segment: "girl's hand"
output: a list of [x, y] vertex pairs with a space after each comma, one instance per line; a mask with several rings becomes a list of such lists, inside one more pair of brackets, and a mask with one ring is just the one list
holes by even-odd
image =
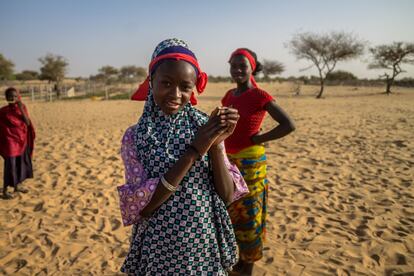
[[226, 124], [220, 122], [220, 117], [217, 115], [219, 111], [217, 107], [212, 113], [207, 123], [201, 127], [199, 129], [192, 143], [192, 144], [198, 151], [200, 155], [205, 155], [218, 137], [227, 130]]
[[233, 108], [227, 107], [219, 107], [210, 115], [213, 116], [217, 116], [220, 120], [220, 124], [226, 127], [225, 131], [219, 135], [216, 139], [213, 144], [214, 146], [218, 145], [224, 141], [226, 139], [233, 133], [236, 127], [239, 117], [238, 110]]

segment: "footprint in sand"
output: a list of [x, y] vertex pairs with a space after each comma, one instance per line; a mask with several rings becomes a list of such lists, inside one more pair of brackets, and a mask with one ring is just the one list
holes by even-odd
[[101, 263], [101, 268], [104, 269], [108, 266], [108, 262], [106, 261], [105, 261]]
[[28, 264], [28, 262], [24, 259], [16, 259], [18, 260], [13, 260], [7, 263], [6, 262], [6, 267], [8, 267], [13, 262], [17, 263], [16, 264], [16, 267], [14, 272], [16, 273], [18, 272]]
[[120, 228], [121, 224], [121, 223], [118, 219], [114, 218], [111, 220], [112, 230], [113, 231], [114, 231]]
[[102, 240], [101, 236], [96, 234], [92, 234], [89, 238], [95, 241], [99, 241]]
[[30, 255], [33, 256], [31, 255], [36, 255], [43, 259], [45, 258], [46, 254], [39, 246], [35, 246], [35, 248], [31, 251]]
[[60, 248], [59, 246], [55, 245], [55, 246], [51, 253], [51, 257], [55, 257], [57, 254]]
[[33, 210], [34, 212], [38, 212], [43, 210], [44, 201], [41, 202], [37, 204], [36, 204]]
[[73, 239], [77, 239], [78, 235], [77, 234], [78, 230], [77, 226], [75, 226], [75, 230], [71, 232], [69, 237], [71, 238], [69, 239], [75, 240]]
[[396, 264], [399, 265], [407, 265], [407, 263], [405, 255], [397, 253], [396, 254], [395, 256], [396, 260]]
[[372, 257], [371, 258], [376, 261], [379, 266], [380, 266], [380, 256], [376, 255], [378, 254], [374, 254], [370, 256]]

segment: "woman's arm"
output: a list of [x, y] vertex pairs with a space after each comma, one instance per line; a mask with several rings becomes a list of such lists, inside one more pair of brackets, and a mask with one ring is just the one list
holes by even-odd
[[271, 101], [265, 105], [265, 109], [271, 116], [275, 121], [280, 124], [268, 132], [262, 134], [254, 135], [251, 139], [254, 144], [261, 144], [265, 142], [281, 138], [287, 135], [295, 130], [295, 126], [292, 119], [290, 118], [284, 110], [273, 101]]
[[24, 121], [27, 126], [30, 126], [30, 121], [25, 111], [25, 109], [22, 102], [19, 100], [17, 103], [18, 107], [20, 110], [22, 114], [23, 118]]

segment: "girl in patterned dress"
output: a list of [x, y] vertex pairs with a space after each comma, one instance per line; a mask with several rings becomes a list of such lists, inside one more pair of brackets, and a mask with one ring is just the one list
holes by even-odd
[[[272, 96], [257, 86], [254, 76], [261, 70], [261, 65], [257, 60], [256, 54], [247, 48], [240, 48], [233, 52], [229, 60], [231, 77], [238, 86], [228, 91], [222, 100], [223, 106], [233, 107], [239, 111], [240, 118], [234, 131], [225, 141], [227, 153], [230, 159], [240, 170], [249, 188], [249, 194], [241, 199], [236, 201], [230, 205], [228, 210], [232, 220], [240, 252], [240, 260], [233, 270], [243, 275], [251, 275], [254, 263], [263, 257], [263, 241], [265, 237], [265, 227], [268, 187], [268, 182], [266, 178], [266, 157], [263, 143], [280, 138], [292, 132], [295, 128], [291, 119], [275, 102]], [[277, 122], [278, 126], [266, 133], [259, 133], [260, 128], [266, 112]]]
[[120, 271], [132, 275], [226, 275], [237, 261], [237, 245], [230, 218], [225, 206], [248, 193], [247, 187], [237, 167], [230, 164], [225, 153], [223, 142], [233, 131], [239, 116], [236, 110], [231, 108], [215, 108], [210, 117], [193, 107], [197, 102], [193, 92], [195, 87], [200, 94], [206, 85], [206, 74], [201, 71], [196, 58], [183, 40], [169, 39], [160, 43], [155, 49], [149, 68], [149, 77], [139, 88], [132, 98], [136, 100], [146, 100], [143, 112], [137, 124], [128, 128], [123, 137], [121, 150], [126, 172], [126, 184], [118, 187], [122, 217], [125, 226], [133, 223], [130, 250]]

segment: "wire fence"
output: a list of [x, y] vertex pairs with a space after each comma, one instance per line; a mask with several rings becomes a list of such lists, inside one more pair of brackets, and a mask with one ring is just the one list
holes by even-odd
[[65, 82], [58, 87], [54, 84], [40, 81], [33, 81], [31, 82], [4, 82], [0, 84], [0, 91], [5, 91], [7, 87], [16, 87], [20, 92], [22, 97], [27, 100], [36, 101], [53, 101], [60, 100], [83, 99], [88, 99], [88, 98], [101, 100], [124, 99], [128, 99], [136, 89], [137, 84], [133, 83], [121, 83], [107, 84], [103, 82], [89, 81], [81, 81]]

